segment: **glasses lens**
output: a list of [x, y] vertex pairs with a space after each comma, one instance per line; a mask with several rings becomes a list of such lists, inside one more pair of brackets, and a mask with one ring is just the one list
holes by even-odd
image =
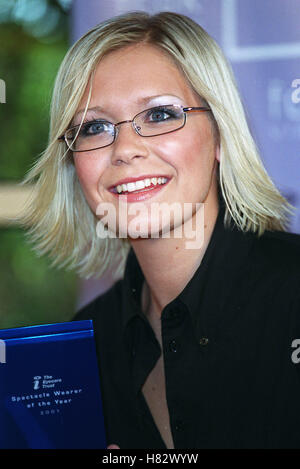
[[172, 105], [168, 105], [166, 106], [161, 106], [152, 108], [142, 112], [136, 116], [135, 120], [135, 124], [138, 131], [141, 136], [152, 136], [159, 135], [173, 131], [183, 127], [185, 119], [184, 113], [181, 107]]
[[79, 130], [79, 126], [74, 127], [66, 132], [66, 137], [68, 142], [69, 148], [73, 151], [87, 151], [103, 147], [111, 144], [114, 140], [114, 126], [109, 122], [101, 120], [97, 120], [83, 123]]

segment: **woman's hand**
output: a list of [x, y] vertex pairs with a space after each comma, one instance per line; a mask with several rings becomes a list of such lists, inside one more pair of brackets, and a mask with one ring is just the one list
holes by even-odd
[[120, 447], [119, 446], [115, 444], [112, 444], [108, 446], [107, 449], [120, 449]]

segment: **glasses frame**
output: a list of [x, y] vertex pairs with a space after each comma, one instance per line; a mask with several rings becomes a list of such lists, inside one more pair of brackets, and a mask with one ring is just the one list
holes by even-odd
[[[112, 142], [106, 145], [87, 150], [74, 150], [69, 147], [67, 136], [66, 138], [66, 133], [71, 130], [80, 128], [82, 125], [88, 123], [86, 122], [73, 126], [66, 130], [67, 131], [56, 140], [60, 141], [64, 141], [69, 149], [71, 151], [75, 153], [93, 151], [98, 149], [105, 148], [111, 145], [115, 142], [119, 132], [119, 126], [125, 123], [131, 123], [134, 130], [138, 135], [145, 138], [168, 134], [179, 130], [185, 126], [187, 118], [187, 113], [192, 112], [211, 112], [211, 108], [203, 106], [197, 107], [183, 107], [182, 105], [174, 104], [169, 104], [165, 105], [161, 105], [149, 108], [138, 113], [130, 120], [126, 120], [115, 123], [105, 121], [113, 125], [114, 131], [114, 137]], [[141, 114], [148, 111], [162, 108], [163, 107], [172, 106], [176, 107], [181, 108], [184, 114], [184, 119], [183, 124], [179, 127], [173, 130], [153, 135], [149, 135], [145, 136], [140, 134], [138, 128], [135, 123], [135, 119]], [[87, 122], [90, 123], [97, 122], [99, 120], [95, 119]]]

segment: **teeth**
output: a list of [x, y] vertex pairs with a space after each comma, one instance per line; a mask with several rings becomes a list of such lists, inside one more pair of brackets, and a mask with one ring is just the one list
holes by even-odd
[[145, 184], [144, 181], [136, 181], [135, 185], [137, 190], [143, 189], [145, 188]]
[[132, 191], [136, 190], [136, 186], [135, 183], [128, 183], [127, 186], [127, 191], [130, 192], [134, 192]]
[[148, 178], [134, 182], [129, 183], [125, 184], [117, 185], [115, 188], [118, 193], [125, 192], [132, 192], [138, 190], [144, 189], [145, 187], [149, 187], [152, 183], [155, 187], [158, 184], [164, 184], [167, 182], [167, 178], [163, 177], [153, 177], [152, 179]]

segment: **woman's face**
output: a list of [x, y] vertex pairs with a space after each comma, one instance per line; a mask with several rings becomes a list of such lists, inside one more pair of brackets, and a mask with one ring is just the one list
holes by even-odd
[[[127, 209], [131, 207], [135, 222], [139, 222], [145, 237], [150, 237], [150, 228], [153, 237], [150, 209], [154, 202], [161, 204], [166, 203], [170, 206], [175, 203], [183, 207], [183, 203], [207, 203], [209, 207], [217, 206], [216, 174], [215, 170], [218, 156], [212, 125], [207, 112], [196, 112], [187, 114], [187, 121], [184, 127], [172, 133], [146, 138], [138, 135], [129, 123], [121, 124], [118, 136], [112, 145], [88, 152], [74, 153], [74, 161], [78, 177], [87, 201], [94, 213], [99, 212], [99, 207], [109, 204], [114, 207], [117, 215], [117, 225], [123, 232], [131, 221], [127, 210], [127, 221], [118, 216], [119, 203], [126, 193], [113, 192], [112, 188], [122, 184], [125, 179], [142, 180], [163, 177], [168, 180], [165, 184], [150, 186], [131, 192], [127, 199]], [[170, 104], [179, 104], [185, 106], [204, 106], [190, 87], [182, 74], [171, 60], [156, 47], [146, 44], [140, 44], [126, 47], [108, 54], [100, 62], [96, 70], [89, 109], [96, 108], [87, 112], [85, 121], [102, 118], [114, 123], [132, 119], [137, 113], [155, 106]], [[171, 220], [175, 227], [182, 222], [182, 217], [178, 211]], [[78, 111], [84, 109], [87, 101], [88, 87], [79, 106]], [[74, 125], [79, 124], [81, 115], [75, 115]], [[140, 213], [141, 203], [146, 210]], [[161, 220], [159, 227], [159, 232], [163, 228]]]

